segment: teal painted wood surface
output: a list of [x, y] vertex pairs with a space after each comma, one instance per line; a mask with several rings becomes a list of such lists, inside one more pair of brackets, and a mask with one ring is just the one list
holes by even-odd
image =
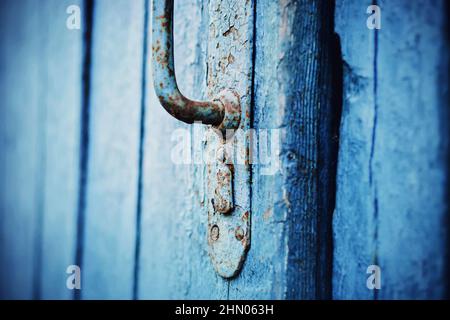
[[41, 83], [40, 74], [41, 68], [38, 63], [39, 57], [42, 53], [38, 38], [33, 31], [39, 29], [39, 16], [40, 10], [38, 4], [34, 0], [13, 4], [2, 2], [1, 15], [2, 28], [7, 45], [1, 46], [1, 83], [6, 85], [0, 86], [2, 98], [1, 117], [1, 135], [2, 139], [1, 166], [1, 221], [0, 262], [2, 267], [1, 278], [1, 296], [6, 298], [29, 299], [33, 297], [33, 289], [36, 258], [34, 247], [37, 238], [36, 231], [40, 218], [39, 206], [42, 200], [39, 185], [43, 177], [40, 172], [41, 166], [42, 129], [39, 125], [42, 107], [40, 102], [41, 93], [37, 84]]
[[[360, 1], [338, 1], [336, 28], [341, 38], [345, 65], [344, 108], [342, 120], [336, 207], [334, 222], [334, 298], [395, 299], [444, 298], [447, 282], [447, 268], [445, 259], [448, 204], [448, 45], [446, 37], [446, 5], [444, 1], [417, 1], [413, 3], [405, 1], [379, 1], [382, 12], [382, 28], [377, 32], [364, 28], [364, 20], [358, 28], [352, 18], [363, 12]], [[370, 292], [366, 286], [366, 267], [375, 263], [381, 267], [382, 289]]]
[[73, 264], [76, 233], [76, 214], [78, 191], [79, 109], [81, 94], [81, 79], [82, 31], [66, 29], [66, 7], [70, 4], [81, 5], [79, 1], [51, 1], [40, 3], [31, 0], [11, 3], [2, 2], [1, 12], [2, 16], [3, 44], [1, 48], [1, 86], [2, 90], [1, 117], [1, 208], [1, 271], [0, 289], [2, 298], [69, 298], [73, 295], [65, 286], [67, 265]]
[[43, 86], [41, 89], [43, 98], [42, 108], [43, 143], [42, 148], [44, 168], [42, 170], [44, 178], [41, 182], [43, 195], [42, 212], [40, 229], [36, 230], [40, 239], [39, 248], [36, 254], [40, 256], [40, 265], [34, 267], [40, 270], [40, 277], [36, 286], [36, 297], [44, 299], [70, 299], [74, 295], [67, 288], [65, 284], [67, 277], [66, 269], [70, 265], [76, 264], [75, 255], [77, 232], [77, 221], [80, 145], [80, 135], [82, 92], [83, 36], [85, 25], [81, 20], [81, 29], [70, 30], [66, 28], [66, 20], [68, 16], [65, 9], [71, 5], [78, 5], [83, 12], [84, 8], [82, 1], [69, 1], [51, 0], [40, 5], [46, 16], [42, 15], [40, 21], [45, 27], [41, 36], [43, 49], [42, 59], [38, 63], [44, 66], [41, 74]]
[[[447, 249], [446, 235], [448, 216], [448, 156], [449, 148], [448, 47], [446, 32], [448, 17], [446, 13], [447, 1], [416, 1], [412, 4], [406, 1], [397, 1], [394, 6], [385, 1], [380, 1], [380, 6], [385, 7], [384, 30], [397, 30], [392, 33], [379, 32], [377, 70], [377, 116], [374, 141], [373, 163], [375, 194], [378, 210], [378, 261], [384, 272], [384, 290], [380, 291], [379, 298], [384, 299], [432, 298], [437, 299], [445, 296], [447, 271], [444, 253]], [[408, 11], [403, 10], [406, 6], [410, 6]]]
[[[334, 250], [333, 257], [333, 297], [355, 299], [359, 298], [368, 299], [373, 298], [373, 292], [368, 290], [366, 286], [366, 270], [368, 266], [374, 263], [374, 246], [373, 242], [374, 226], [371, 196], [372, 192], [369, 183], [369, 169], [374, 111], [373, 105], [374, 75], [375, 32], [365, 27], [366, 19], [365, 8], [370, 5], [370, 0], [363, 3], [359, 1], [338, 1], [336, 4], [335, 29], [340, 37], [343, 62], [344, 81], [343, 96], [343, 105], [340, 134], [340, 147], [337, 178], [336, 206], [333, 219]], [[355, 27], [353, 17], [361, 16], [361, 26]]]
[[144, 1], [123, 1], [96, 1], [94, 5], [94, 19], [92, 39], [91, 92], [89, 104], [89, 145], [86, 189], [85, 232], [83, 243], [82, 275], [83, 286], [81, 297], [85, 299], [98, 298], [110, 298], [131, 299], [133, 295], [134, 252], [136, 236], [136, 215], [137, 201], [141, 103], [142, 87], [142, 61], [144, 25]]
[[[364, 299], [445, 298], [447, 285], [449, 113], [448, 108], [448, 40], [446, 16], [448, 5], [443, 1], [377, 1], [382, 10], [382, 29], [377, 32], [366, 27], [368, 1], [345, 0], [325, 1], [255, 1], [251, 25], [233, 26], [228, 36], [247, 30], [253, 31], [253, 88], [245, 98], [252, 101], [252, 124], [257, 134], [257, 150], [268, 149], [268, 159], [258, 158], [251, 171], [252, 244], [240, 276], [230, 280], [221, 279], [214, 271], [207, 248], [206, 171], [195, 152], [202, 149], [204, 126], [181, 124], [162, 109], [152, 87], [151, 60], [150, 0], [8, 1], [0, 3], [0, 231], [0, 298], [163, 299]], [[175, 61], [180, 90], [190, 98], [207, 99], [211, 54], [220, 55], [222, 42], [212, 46], [216, 0], [175, 0]], [[75, 292], [66, 288], [66, 267], [72, 264], [81, 264], [82, 289]], [[382, 290], [368, 291], [366, 270], [369, 264], [381, 265]], [[82, 14], [82, 30], [66, 29], [67, 5], [79, 4]], [[175, 163], [173, 158], [176, 147], [185, 138], [195, 163]], [[231, 57], [218, 57], [225, 63], [234, 63]], [[227, 0], [220, 5], [233, 7]]]

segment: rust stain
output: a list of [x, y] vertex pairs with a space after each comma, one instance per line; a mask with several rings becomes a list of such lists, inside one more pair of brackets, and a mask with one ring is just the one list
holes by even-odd
[[235, 57], [230, 53], [228, 56], [228, 64], [230, 64], [234, 63], [235, 59]]
[[223, 36], [228, 37], [230, 34], [233, 35], [236, 39], [239, 35], [239, 33], [238, 29], [237, 29], [233, 26], [232, 26], [222, 34]]
[[266, 221], [270, 219], [272, 217], [273, 213], [273, 209], [271, 208], [270, 208], [266, 210], [263, 215], [263, 220]]
[[244, 238], [244, 231], [239, 225], [237, 228], [236, 226], [235, 232], [235, 236], [238, 241], [242, 241]]

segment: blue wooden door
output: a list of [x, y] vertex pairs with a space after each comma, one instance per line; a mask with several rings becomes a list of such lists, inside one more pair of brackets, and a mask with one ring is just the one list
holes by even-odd
[[[4, 0], [0, 2], [0, 260], [0, 298], [5, 299], [443, 299], [448, 295], [448, 262], [449, 146], [447, 1], [404, 0], [264, 1], [175, 0], [174, 19], [175, 70], [181, 92], [195, 100], [207, 100], [216, 89], [249, 80], [249, 89], [239, 97], [248, 103], [250, 124], [255, 136], [255, 160], [249, 167], [250, 193], [244, 192], [242, 180], [235, 184], [234, 199], [249, 204], [251, 219], [251, 245], [239, 274], [229, 280], [216, 274], [208, 249], [208, 173], [202, 157], [206, 127], [199, 124], [189, 125], [176, 120], [163, 109], [153, 87], [152, 60], [152, 0]], [[70, 288], [71, 266], [80, 267], [81, 288]], [[188, 146], [187, 161], [173, 161], [181, 141]], [[381, 9], [379, 30], [370, 26], [374, 13]], [[382, 287], [371, 288], [374, 265]], [[229, 45], [235, 41], [245, 49], [239, 50]]]

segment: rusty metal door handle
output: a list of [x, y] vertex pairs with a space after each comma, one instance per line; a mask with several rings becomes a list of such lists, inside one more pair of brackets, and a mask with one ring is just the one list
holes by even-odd
[[[241, 34], [228, 37], [230, 28], [235, 28], [226, 14], [217, 15], [219, 10], [210, 10], [211, 23], [209, 29], [217, 36], [208, 38], [208, 60], [209, 76], [217, 80], [208, 87], [209, 91], [220, 93], [209, 101], [194, 101], [187, 98], [181, 93], [177, 85], [174, 66], [173, 23], [174, 0], [153, 0], [152, 15], [152, 63], [154, 88], [160, 102], [167, 112], [177, 119], [189, 124], [197, 122], [213, 126], [216, 130], [210, 130], [205, 145], [206, 154], [216, 154], [216, 161], [207, 164], [207, 195], [208, 199], [205, 203], [208, 213], [207, 231], [209, 253], [214, 267], [218, 274], [225, 278], [231, 278], [237, 275], [242, 266], [250, 246], [250, 223], [251, 219], [250, 200], [250, 169], [249, 160], [239, 163], [236, 154], [250, 156], [250, 144], [244, 131], [250, 129], [250, 101], [252, 65], [253, 17], [253, 3], [246, 0], [237, 0], [229, 10], [239, 27]], [[224, 69], [216, 62], [225, 55], [230, 62]], [[210, 0], [210, 6], [216, 8], [222, 5], [221, 0]], [[219, 41], [223, 41], [224, 46], [218, 46]], [[233, 90], [229, 90], [229, 84], [233, 86]], [[216, 30], [213, 24], [219, 25]], [[234, 185], [238, 186], [235, 193]]]
[[219, 95], [211, 101], [194, 101], [187, 98], [180, 92], [176, 80], [174, 64], [173, 25], [173, 0], [155, 0], [153, 3], [152, 15], [153, 13], [152, 26], [152, 61], [154, 85], [155, 91], [161, 104], [167, 112], [177, 119], [189, 124], [196, 122], [211, 125], [219, 129], [237, 129], [239, 126], [241, 115], [239, 96], [231, 90], [225, 90], [219, 93]]

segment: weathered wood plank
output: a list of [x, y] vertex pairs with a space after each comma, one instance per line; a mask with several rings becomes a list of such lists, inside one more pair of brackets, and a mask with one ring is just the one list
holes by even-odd
[[[230, 283], [230, 299], [248, 298], [303, 299], [328, 298], [330, 294], [330, 253], [331, 249], [329, 235], [331, 213], [334, 203], [327, 195], [335, 193], [331, 182], [326, 179], [335, 164], [335, 142], [332, 138], [333, 114], [339, 112], [339, 105], [330, 105], [332, 73], [329, 62], [333, 47], [332, 26], [332, 8], [329, 3], [317, 1], [256, 2], [256, 43], [254, 101], [254, 127], [258, 130], [268, 129], [269, 142], [259, 134], [259, 146], [268, 145], [271, 164], [264, 164], [260, 154], [260, 165], [253, 165], [252, 212], [252, 245], [241, 276]], [[278, 141], [281, 148], [269, 149]]]
[[375, 31], [366, 28], [366, 10], [372, 1], [354, 1], [340, 0], [336, 2], [335, 28], [341, 40], [342, 56], [344, 65], [343, 106], [340, 133], [340, 144], [338, 164], [336, 206], [333, 219], [334, 250], [333, 257], [333, 299], [371, 299], [374, 293], [366, 288], [366, 273], [367, 267], [375, 262], [375, 250], [374, 235], [376, 227], [374, 213], [373, 187], [370, 180], [372, 170], [370, 166], [371, 148], [374, 120], [374, 83]]
[[35, 244], [37, 239], [42, 211], [42, 199], [41, 184], [43, 177], [42, 147], [43, 143], [42, 110], [42, 73], [45, 69], [39, 60], [42, 56], [41, 19], [42, 10], [36, 1], [1, 1], [0, 6], [0, 24], [2, 32], [0, 50], [0, 95], [2, 100], [0, 108], [0, 146], [0, 262], [1, 267], [0, 280], [0, 297], [10, 299], [31, 299], [34, 293], [35, 265], [38, 260]]
[[[338, 1], [336, 26], [341, 38], [346, 68], [344, 91], [344, 111], [342, 119], [336, 210], [334, 220], [334, 298], [394, 299], [403, 298], [444, 298], [446, 281], [445, 251], [448, 177], [448, 97], [446, 91], [448, 84], [448, 46], [445, 33], [445, 1], [417, 1], [413, 3], [406, 1], [378, 1], [382, 11], [382, 23], [378, 35], [365, 27], [367, 2], [364, 6], [358, 1]], [[378, 264], [381, 269], [381, 290], [369, 291], [366, 286], [366, 267], [371, 264]]]
[[[66, 29], [67, 7], [74, 4], [82, 7], [81, 1], [45, 1], [36, 6], [27, 1], [3, 2], [2, 12], [6, 19], [2, 19], [6, 29], [2, 46], [5, 50], [2, 55], [4, 89], [2, 111], [2, 119], [7, 123], [4, 140], [6, 144], [2, 148], [2, 155], [8, 155], [2, 161], [2, 168], [8, 165], [10, 174], [1, 175], [9, 185], [21, 184], [19, 191], [8, 187], [2, 187], [1, 215], [7, 215], [8, 201], [14, 201], [14, 207], [19, 209], [12, 222], [2, 217], [2, 235], [8, 248], [0, 250], [7, 256], [5, 265], [13, 269], [1, 267], [6, 280], [1, 282], [4, 286], [1, 293], [6, 297], [35, 298], [70, 298], [73, 293], [66, 288], [66, 267], [74, 262], [78, 174], [79, 124], [81, 89], [82, 30], [70, 30]], [[27, 175], [28, 182], [21, 178], [22, 173]], [[15, 272], [21, 273], [16, 279]], [[17, 30], [22, 35], [17, 38]], [[18, 155], [24, 158], [19, 162]]]
[[[193, 129], [170, 116], [160, 105], [152, 87], [151, 63], [147, 64], [147, 80], [148, 96], [146, 105], [144, 155], [141, 233], [141, 246], [139, 264], [139, 284], [138, 297], [145, 299], [197, 299], [213, 299], [226, 298], [228, 282], [216, 275], [207, 252], [207, 214], [204, 203], [206, 196], [204, 185], [204, 164], [174, 163], [172, 155], [183, 139], [187, 139], [190, 149], [194, 150], [196, 145], [201, 150], [202, 128]], [[208, 7], [206, 1], [192, 0], [190, 1], [175, 1], [174, 18], [175, 63], [177, 80], [183, 93], [192, 98], [201, 99], [206, 97], [206, 55], [208, 19]], [[186, 135], [198, 130], [200, 137], [194, 138]], [[151, 42], [147, 41], [149, 46], [147, 60], [151, 61]]]
[[378, 213], [378, 259], [382, 274], [382, 287], [378, 294], [380, 299], [435, 299], [444, 298], [446, 293], [446, 238], [448, 230], [448, 189], [449, 114], [448, 87], [448, 41], [446, 33], [448, 5], [447, 1], [379, 1], [383, 14], [382, 28], [379, 33], [377, 67], [377, 115], [373, 161], [375, 193]]
[[[272, 153], [272, 149], [268, 148], [271, 163], [252, 166], [252, 245], [240, 276], [230, 284], [230, 299], [248, 298], [253, 299], [265, 299], [276, 298], [281, 299], [285, 296], [287, 283], [286, 274], [286, 263], [285, 259], [287, 255], [286, 238], [284, 231], [286, 222], [286, 204], [283, 200], [283, 179], [281, 175], [278, 160], [279, 155]], [[257, 129], [268, 129], [268, 138], [267, 145], [275, 132], [269, 129], [282, 130], [283, 117], [284, 111], [279, 106], [279, 96], [280, 84], [277, 76], [278, 62], [281, 55], [280, 51], [284, 51], [281, 45], [283, 41], [280, 37], [279, 33], [281, 26], [280, 8], [278, 3], [271, 2], [264, 5], [256, 4], [255, 64], [253, 115], [253, 126]], [[292, 21], [286, 21], [286, 26], [291, 26]], [[259, 141], [258, 146], [262, 146], [265, 141]], [[264, 170], [271, 174], [263, 175]]]
[[[83, 1], [61, 0], [43, 1], [40, 6], [44, 13], [39, 22], [45, 26], [42, 36], [45, 40], [42, 44], [44, 55], [40, 63], [45, 65], [45, 70], [42, 75], [45, 86], [43, 90], [43, 107], [45, 131], [43, 150], [45, 154], [45, 179], [42, 183], [44, 195], [43, 206], [42, 229], [38, 231], [41, 237], [40, 264], [34, 266], [40, 273], [38, 297], [44, 299], [71, 299], [74, 293], [66, 288], [66, 270], [69, 265], [75, 264], [75, 258], [79, 168], [79, 146], [82, 85], [83, 35], [85, 27], [83, 19], [84, 10]], [[81, 10], [81, 30], [69, 30], [66, 26], [66, 20], [68, 16], [65, 9], [71, 5], [78, 5]]]
[[93, 43], [92, 54], [89, 147], [89, 154], [83, 262], [81, 267], [82, 277], [82, 298], [122, 298], [127, 299], [132, 298], [135, 260], [136, 221], [138, 181], [138, 166], [140, 131], [142, 67], [143, 55], [144, 16], [145, 10], [144, 1], [117, 0], [117, 1], [96, 1], [94, 9]]

